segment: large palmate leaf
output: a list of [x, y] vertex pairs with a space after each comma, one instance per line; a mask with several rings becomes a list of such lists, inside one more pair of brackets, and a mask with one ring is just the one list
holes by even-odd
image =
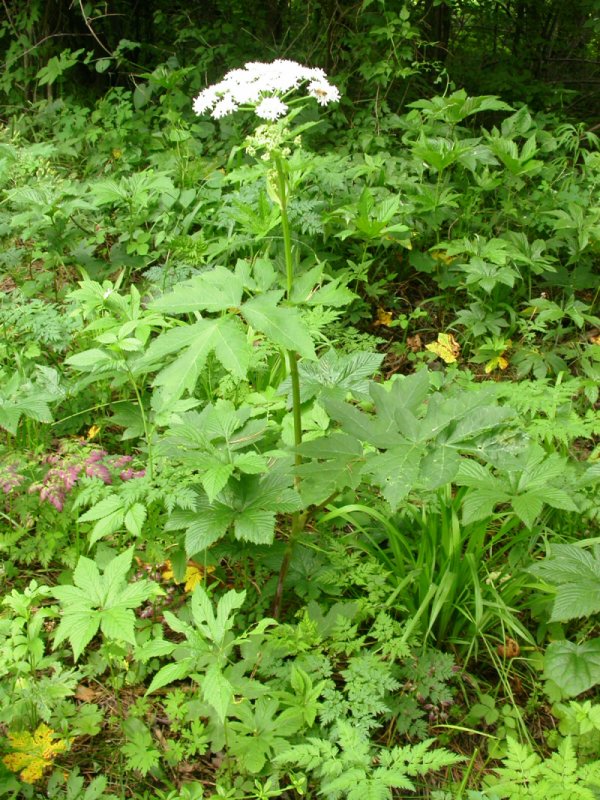
[[[350, 394], [359, 399], [369, 399], [369, 380], [376, 372], [384, 359], [381, 354], [362, 352], [354, 352], [349, 354], [339, 353], [332, 349], [321, 356], [318, 361], [300, 362], [299, 367], [301, 402], [305, 402], [322, 394], [332, 399], [344, 400]], [[291, 401], [291, 382], [288, 378], [279, 388], [280, 393], [287, 392]]]
[[463, 519], [466, 524], [492, 514], [498, 504], [510, 504], [514, 512], [528, 528], [532, 528], [540, 514], [545, 504], [570, 511], [577, 511], [577, 506], [568, 491], [554, 484], [565, 477], [566, 462], [556, 454], [549, 456], [537, 445], [530, 445], [520, 460], [507, 461], [507, 468], [494, 474], [489, 467], [484, 467], [473, 461], [463, 461], [458, 472], [457, 484], [472, 488], [463, 501]]
[[211, 502], [206, 494], [199, 493], [192, 511], [176, 510], [169, 519], [166, 526], [168, 530], [185, 530], [185, 548], [188, 555], [198, 554], [232, 530], [236, 539], [261, 544], [270, 544], [274, 540], [276, 513], [290, 513], [301, 509], [303, 504], [299, 495], [290, 487], [291, 475], [272, 473], [261, 476], [243, 474], [239, 479], [230, 480], [224, 490]]
[[94, 561], [81, 556], [73, 574], [74, 585], [55, 586], [52, 593], [60, 602], [62, 609], [62, 618], [55, 635], [54, 647], [68, 638], [76, 661], [100, 628], [107, 638], [135, 645], [134, 627], [135, 617], [133, 610], [148, 599], [163, 592], [154, 582], [143, 580], [127, 584], [126, 577], [132, 563], [133, 547], [108, 562], [102, 574]]
[[[360, 473], [379, 487], [392, 508], [396, 509], [409, 492], [418, 486], [428, 490], [436, 489], [452, 481], [458, 473], [464, 484], [476, 487], [465, 499], [465, 514], [472, 521], [490, 514], [496, 504], [509, 500], [508, 486], [474, 461], [465, 461], [463, 454], [482, 454], [487, 442], [495, 437], [500, 426], [513, 416], [513, 412], [499, 407], [491, 401], [490, 392], [484, 390], [446, 393], [431, 391], [429, 372], [423, 370], [386, 384], [370, 382], [369, 393], [375, 405], [375, 413], [368, 413], [323, 391], [320, 400], [330, 417], [338, 423], [346, 434], [378, 450], [368, 454]], [[303, 476], [308, 473], [308, 464], [304, 469]], [[524, 516], [527, 509], [521, 508]]]

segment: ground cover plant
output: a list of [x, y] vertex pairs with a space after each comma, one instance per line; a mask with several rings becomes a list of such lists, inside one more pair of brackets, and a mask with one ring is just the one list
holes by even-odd
[[[283, 47], [268, 60], [230, 44], [203, 55], [207, 81], [174, 58], [91, 98], [66, 82], [69, 71], [95, 63], [99, 76], [123, 62], [135, 43], [125, 40], [98, 61], [92, 51], [64, 49], [33, 72], [26, 61], [12, 69], [16, 81], [53, 89], [20, 114], [10, 104], [0, 134], [0, 744], [0, 798], [110, 800], [314, 798], [598, 798], [600, 794], [600, 612], [598, 531], [600, 328], [598, 294], [600, 149], [592, 125], [515, 99], [515, 91], [494, 94], [426, 83], [429, 68], [450, 81], [439, 62], [423, 62], [418, 47], [428, 48], [410, 3], [396, 12], [367, 1], [344, 33], [363, 59], [359, 90], [349, 85], [349, 55], [339, 55], [339, 75], [313, 56], [296, 62]], [[41, 23], [36, 2], [19, 11], [8, 3], [11, 27], [23, 37]], [[392, 106], [402, 79], [423, 90]], [[199, 36], [223, 35], [216, 12]], [[80, 9], [94, 35], [93, 7]]]

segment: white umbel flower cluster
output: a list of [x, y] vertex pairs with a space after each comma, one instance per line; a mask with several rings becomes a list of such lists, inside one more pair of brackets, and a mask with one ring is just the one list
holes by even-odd
[[236, 111], [242, 105], [253, 105], [256, 115], [266, 120], [274, 121], [283, 116], [288, 111], [288, 106], [280, 97], [306, 83], [308, 94], [316, 99], [319, 104], [324, 106], [339, 100], [340, 94], [337, 88], [328, 82], [326, 74], [322, 69], [305, 67], [296, 62], [288, 60], [277, 60], [271, 63], [249, 62], [241, 69], [235, 69], [226, 74], [222, 81], [203, 90], [194, 100], [193, 109], [199, 115], [210, 111], [212, 117], [218, 119]]

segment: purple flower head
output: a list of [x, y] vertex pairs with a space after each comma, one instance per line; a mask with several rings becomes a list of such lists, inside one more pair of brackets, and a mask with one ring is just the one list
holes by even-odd
[[88, 477], [96, 477], [103, 481], [107, 485], [112, 484], [112, 477], [106, 465], [99, 463], [89, 463], [86, 467], [85, 472]]
[[120, 477], [122, 481], [126, 481], [130, 480], [144, 477], [146, 473], [145, 469], [137, 470], [138, 471], [131, 469], [133, 468], [129, 468], [120, 472]]

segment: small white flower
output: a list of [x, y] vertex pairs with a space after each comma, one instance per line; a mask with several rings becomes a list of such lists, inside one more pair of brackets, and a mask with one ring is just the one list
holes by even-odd
[[214, 88], [215, 87], [208, 87], [201, 92], [194, 100], [193, 107], [194, 112], [199, 115], [204, 113], [208, 110], [212, 108], [219, 98]]
[[320, 79], [318, 80], [314, 80], [309, 84], [308, 91], [309, 95], [315, 98], [319, 104], [324, 106], [327, 105], [331, 102], [336, 102], [339, 100], [340, 96], [339, 90], [334, 86], [330, 84], [325, 80]]
[[279, 99], [279, 97], [274, 96], [264, 98], [255, 108], [255, 113], [263, 119], [274, 121], [285, 114], [289, 107]]
[[216, 104], [212, 112], [212, 116], [217, 119], [232, 113], [238, 109], [238, 105], [230, 95], [224, 95]]

